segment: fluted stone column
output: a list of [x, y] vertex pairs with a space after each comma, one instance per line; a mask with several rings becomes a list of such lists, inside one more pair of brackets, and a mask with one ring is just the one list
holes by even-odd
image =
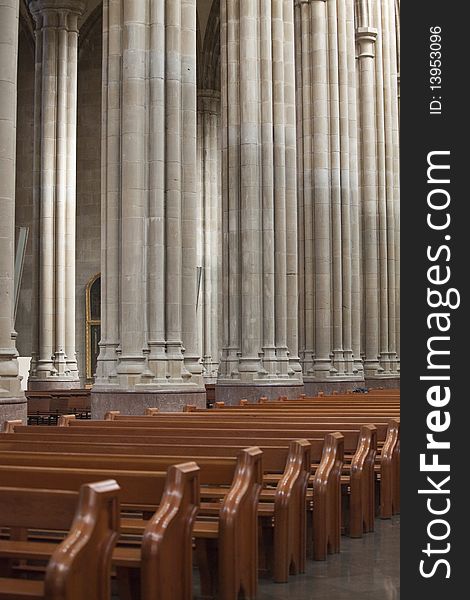
[[22, 392], [18, 375], [18, 368], [13, 317], [14, 291], [15, 203], [16, 127], [17, 92], [18, 21], [19, 5], [18, 0], [0, 0], [0, 181], [0, 353], [0, 422], [9, 419], [26, 419], [26, 402]]
[[105, 0], [103, 8], [102, 229], [102, 335], [96, 382], [92, 392], [92, 414], [98, 417], [111, 408], [141, 415], [144, 406], [159, 406], [163, 409], [180, 409], [184, 403], [205, 402], [197, 332], [197, 241], [198, 223], [196, 117], [196, 0], [146, 0], [123, 3], [117, 0]]
[[364, 312], [365, 348], [364, 369], [366, 377], [374, 377], [383, 372], [379, 362], [379, 335], [380, 331], [379, 316], [379, 267], [378, 244], [379, 239], [378, 222], [377, 136], [376, 107], [375, 55], [377, 36], [377, 29], [371, 26], [372, 18], [369, 2], [365, 0], [359, 3], [357, 16], [356, 39], [358, 51], [359, 91], [359, 107], [361, 127], [360, 145], [361, 149], [361, 186], [363, 225], [363, 246]]
[[200, 151], [200, 167], [201, 223], [201, 285], [198, 307], [201, 313], [201, 353], [204, 369], [204, 380], [208, 383], [215, 383], [217, 378], [221, 345], [220, 340], [221, 293], [222, 243], [222, 216], [220, 181], [220, 92], [209, 90], [198, 90], [198, 124]]
[[303, 386], [297, 347], [297, 239], [294, 40], [293, 5], [290, 0], [262, 0], [258, 2], [240, 2], [236, 0], [221, 0], [222, 147], [223, 217], [224, 345], [216, 393], [228, 401], [238, 402], [241, 397], [256, 398], [260, 395], [276, 396], [280, 394], [297, 395]]
[[354, 40], [354, 6], [349, 0], [298, 0], [295, 4], [297, 72], [297, 121], [299, 180], [298, 191], [299, 203], [300, 307], [301, 315], [299, 323], [305, 387], [308, 394], [326, 385], [363, 379], [360, 342], [359, 234], [358, 203], [357, 127]]
[[399, 271], [398, 257], [399, 219], [398, 211], [399, 187], [398, 110], [396, 30], [394, 3], [390, 0], [379, 0], [375, 2], [364, 0], [357, 4], [356, 30], [359, 70], [359, 107], [361, 118], [361, 136], [360, 140], [361, 158], [363, 249], [365, 356], [364, 362], [366, 378], [370, 380], [398, 377], [397, 333], [396, 325]]
[[34, 221], [35, 275], [33, 293], [35, 297], [35, 321], [33, 336], [33, 352], [28, 386], [32, 389], [78, 387], [79, 381], [75, 345], [75, 256], [76, 190], [76, 132], [78, 19], [85, 5], [77, 0], [31, 0], [28, 5], [35, 21], [35, 36], [36, 40], [34, 172]]

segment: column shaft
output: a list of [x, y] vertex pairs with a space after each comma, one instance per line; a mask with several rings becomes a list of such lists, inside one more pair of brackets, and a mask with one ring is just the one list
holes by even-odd
[[33, 0], [28, 3], [36, 24], [35, 131], [33, 244], [38, 256], [35, 271], [33, 289], [37, 299], [34, 303], [34, 316], [38, 321], [33, 326], [33, 357], [28, 385], [33, 388], [50, 387], [69, 387], [78, 385], [78, 373], [75, 349], [75, 272], [76, 168], [77, 52], [78, 18], [85, 6], [77, 0], [62, 0], [58, 3], [47, 0]]
[[219, 155], [218, 135], [220, 119], [220, 93], [212, 90], [198, 90], [198, 107], [200, 151], [200, 172], [201, 180], [200, 184], [203, 246], [201, 263], [203, 267], [202, 278], [202, 292], [199, 301], [199, 306], [202, 313], [202, 353], [205, 381], [212, 382], [217, 376], [219, 357], [219, 329], [220, 283], [219, 262], [221, 251], [221, 238], [220, 233], [221, 225], [220, 216], [219, 171], [220, 164]]
[[0, 0], [0, 54], [2, 61], [2, 67], [0, 71], [0, 167], [0, 344], [0, 419], [26, 418], [26, 404], [20, 386], [13, 319], [14, 299], [15, 205], [17, 81], [18, 33], [18, 21], [19, 5], [18, 0]]
[[351, 139], [349, 93], [351, 83], [349, 75], [348, 52], [348, 15], [346, 5], [346, 0], [338, 0], [337, 18], [338, 28], [337, 32], [338, 40], [338, 64], [339, 104], [340, 168], [341, 202], [341, 243], [342, 285], [342, 315], [344, 374], [354, 375], [352, 343], [352, 252], [353, 226], [352, 217], [353, 191], [351, 187]]
[[197, 257], [198, 215], [197, 172], [197, 99], [196, 66], [196, 0], [181, 0], [181, 38], [180, 42], [181, 66], [181, 120], [182, 124], [181, 139], [182, 202], [181, 224], [183, 245], [182, 262], [182, 338], [184, 349], [184, 364], [189, 373], [199, 377], [202, 375], [202, 366], [198, 349], [198, 338], [196, 308], [197, 300]]
[[75, 342], [75, 300], [76, 290], [75, 286], [76, 246], [76, 178], [77, 122], [77, 79], [78, 57], [78, 14], [73, 13], [68, 16], [70, 24], [67, 37], [67, 56], [68, 68], [67, 91], [66, 168], [66, 194], [65, 255], [65, 314], [66, 318], [65, 331], [65, 350], [67, 365], [73, 379], [78, 378]]
[[286, 199], [285, 203], [286, 235], [286, 343], [289, 360], [289, 371], [295, 377], [301, 379], [302, 368], [300, 364], [299, 351], [299, 246], [297, 176], [296, 116], [295, 112], [296, 106], [295, 57], [295, 33], [296, 33], [293, 3], [289, 0], [283, 0], [283, 58], [284, 72], [291, 75], [284, 77], [284, 106], [283, 113], [285, 121], [284, 133], [285, 157], [285, 179]]
[[180, 408], [184, 402], [204, 401], [196, 315], [196, 300], [198, 231], [196, 164], [196, 91], [195, 68], [196, 44], [196, 0], [150, 0], [122, 3], [118, 0], [104, 0], [103, 114], [102, 289], [106, 293], [101, 350], [98, 362], [99, 374], [92, 393], [92, 412], [100, 417], [111, 402], [115, 408], [125, 406], [126, 411], [137, 412], [150, 402], [165, 409], [169, 405]]
[[379, 360], [379, 292], [378, 219], [378, 204], [376, 110], [375, 59], [375, 44], [377, 37], [377, 30], [359, 21], [359, 26], [356, 31], [356, 38], [359, 50], [359, 107], [361, 118], [361, 170], [363, 218], [363, 231], [365, 318], [365, 356], [364, 367], [366, 376], [375, 376], [381, 371]]
[[122, 91], [121, 159], [121, 213], [120, 230], [121, 270], [120, 286], [121, 314], [120, 361], [117, 371], [124, 381], [128, 375], [142, 373], [144, 361], [143, 350], [145, 342], [145, 309], [146, 295], [142, 279], [145, 274], [145, 250], [146, 200], [145, 192], [147, 185], [145, 168], [146, 146], [146, 64], [147, 42], [146, 6], [144, 2], [136, 3], [124, 2], [123, 7]]
[[120, 145], [121, 125], [120, 112], [121, 108], [120, 93], [122, 66], [122, 37], [121, 33], [122, 5], [120, 0], [106, 0], [103, 4], [103, 66], [102, 89], [101, 172], [101, 329], [100, 354], [97, 366], [96, 382], [116, 381], [117, 350], [119, 345], [120, 333], [119, 305], [120, 301], [120, 283], [119, 262], [120, 258], [119, 239], [120, 217]]
[[312, 50], [312, 88], [314, 112], [313, 117], [313, 187], [314, 221], [315, 279], [315, 355], [313, 369], [315, 377], [320, 379], [329, 376], [332, 368], [331, 357], [331, 250], [331, 223], [329, 181], [330, 175], [329, 171], [328, 74], [327, 33], [327, 19], [326, 4], [324, 0], [313, 0], [311, 4]]
[[343, 310], [343, 278], [343, 241], [342, 237], [343, 231], [343, 213], [341, 180], [342, 176], [341, 163], [341, 153], [342, 147], [340, 109], [339, 54], [338, 21], [337, 2], [327, 3], [328, 17], [329, 103], [330, 179], [332, 238], [332, 305], [331, 309], [332, 329], [332, 353], [333, 365], [337, 375], [344, 375], [345, 371], [344, 357], [343, 332], [344, 315]]
[[[262, 0], [258, 3], [223, 0], [221, 5], [222, 121], [224, 208], [223, 228], [224, 232], [224, 305], [225, 335], [223, 356], [218, 386], [299, 385], [301, 378], [297, 355], [297, 300], [288, 305], [288, 297], [296, 296], [297, 258], [296, 157], [294, 113], [294, 25], [292, 4], [284, 0]], [[294, 344], [292, 354], [288, 343]]]
[[352, 349], [354, 365], [353, 369], [359, 377], [363, 376], [363, 365], [361, 353], [361, 300], [362, 296], [361, 273], [361, 216], [359, 192], [359, 168], [360, 156], [358, 156], [358, 100], [355, 35], [354, 8], [353, 2], [347, 1], [346, 6], [347, 53], [348, 61], [348, 76], [349, 84], [348, 95], [349, 117], [350, 163], [350, 170], [349, 185], [351, 197], [351, 265], [352, 273], [351, 296], [352, 307], [351, 318], [352, 340]]

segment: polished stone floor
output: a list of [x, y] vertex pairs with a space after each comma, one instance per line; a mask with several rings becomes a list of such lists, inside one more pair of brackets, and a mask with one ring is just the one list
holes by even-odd
[[273, 584], [264, 579], [260, 583], [258, 600], [398, 600], [400, 596], [399, 562], [400, 544], [400, 517], [394, 517], [392, 521], [376, 520], [376, 531], [359, 539], [351, 539], [343, 536], [341, 554], [330, 556], [326, 562], [307, 561], [307, 574], [294, 577], [286, 584]]
[[[367, 534], [361, 539], [352, 539], [343, 536], [341, 554], [329, 556], [326, 562], [307, 561], [307, 571], [304, 575], [292, 576], [287, 584], [274, 584], [267, 578], [260, 578], [257, 600], [400, 600], [400, 520], [398, 516], [389, 521], [376, 520], [376, 531], [372, 534]], [[194, 600], [200, 600], [197, 568], [194, 572]], [[114, 592], [112, 600], [119, 600]]]

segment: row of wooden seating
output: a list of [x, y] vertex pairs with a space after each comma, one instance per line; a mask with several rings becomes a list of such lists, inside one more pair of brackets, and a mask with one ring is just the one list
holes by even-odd
[[[173, 551], [167, 548], [156, 554], [155, 550], [142, 546], [142, 560], [145, 555], [158, 562], [158, 568], [142, 574], [142, 598], [164, 598], [168, 599], [191, 598], [191, 532], [202, 547], [199, 553], [203, 557], [206, 541], [212, 552], [216, 544], [219, 568], [220, 598], [236, 598], [240, 589], [252, 590], [256, 583], [256, 539], [257, 522], [256, 507], [261, 484], [261, 452], [257, 447], [240, 451], [239, 458], [198, 458], [202, 483], [227, 487], [227, 492], [218, 508], [217, 521], [196, 521], [194, 528], [188, 525], [178, 530], [171, 523], [180, 494], [173, 492], [166, 503], [162, 497], [161, 482], [165, 474], [162, 469], [170, 467], [182, 457], [132, 456], [128, 462], [121, 456], [93, 456], [91, 462], [85, 456], [58, 456], [30, 455], [1, 457], [10, 464], [0, 468], [0, 483], [20, 482], [31, 487], [76, 489], [82, 482], [101, 478], [111, 472], [121, 487], [121, 506], [128, 511], [140, 511], [143, 515], [152, 513], [159, 507], [150, 523], [160, 514], [165, 504], [167, 512], [162, 521], [168, 525]], [[118, 572], [121, 597], [135, 597], [136, 580], [131, 571], [141, 566], [141, 552], [137, 548], [118, 547], [113, 554], [113, 562]], [[149, 529], [145, 519], [134, 516], [121, 520], [121, 534], [128, 535], [145, 534]], [[27, 547], [15, 548], [15, 558], [30, 559], [44, 558]], [[210, 580], [207, 589], [214, 586], [215, 582], [209, 569], [210, 563], [202, 564], [209, 572], [201, 574]], [[158, 542], [159, 536], [157, 531], [150, 536]], [[43, 466], [44, 459], [47, 464], [55, 466]], [[72, 462], [73, 467], [63, 466]], [[247, 535], [239, 535], [241, 530]]]
[[[129, 423], [124, 422], [128, 419], [123, 417], [124, 421], [120, 420], [118, 416], [113, 413], [108, 416], [115, 418], [114, 426], [126, 426], [126, 430], [114, 431], [108, 427], [106, 434], [128, 435], [127, 425], [131, 423], [134, 427], [161, 426], [158, 435], [165, 438], [166, 442], [178, 442], [182, 435], [200, 436], [214, 441], [214, 428], [218, 429], [217, 435], [221, 436], [221, 441], [226, 443], [229, 437], [240, 437], [242, 428], [247, 427], [251, 429], [249, 433], [258, 440], [262, 437], [271, 436], [274, 441], [287, 433], [275, 428], [284, 427], [285, 418], [273, 418], [270, 431], [264, 432], [258, 429], [259, 424], [268, 426], [263, 416], [263, 422], [251, 422], [247, 425], [240, 417], [235, 417], [237, 421], [229, 422], [233, 415], [224, 420], [223, 425], [219, 420], [209, 419], [201, 420], [201, 415], [195, 420], [188, 415], [176, 415], [172, 413], [162, 414], [157, 421], [153, 420], [150, 422], [142, 417], [129, 417]], [[383, 476], [382, 480], [384, 492], [382, 496], [383, 516], [391, 516], [391, 509], [392, 500], [391, 496], [392, 486], [390, 479], [393, 475], [392, 464], [395, 454], [387, 449], [394, 447], [398, 433], [398, 425], [396, 421], [392, 428], [386, 423], [379, 423], [379, 441], [383, 444], [388, 430], [390, 440], [383, 453]], [[304, 416], [301, 423], [294, 424], [297, 430], [286, 435], [297, 435], [305, 437], [324, 436], [329, 430], [322, 430], [316, 423], [314, 431], [308, 430]], [[347, 453], [353, 454], [356, 448], [359, 434], [359, 425], [353, 424], [347, 424], [344, 428], [356, 430], [351, 432], [341, 432], [348, 437]], [[342, 428], [340, 423], [325, 424], [324, 427], [330, 427], [330, 432]], [[95, 429], [96, 423], [86, 424], [87, 432]], [[192, 430], [195, 422], [198, 426], [198, 431]], [[353, 535], [359, 535], [356, 528], [353, 528]], [[171, 427], [177, 427], [179, 431], [172, 431]], [[145, 431], [146, 438], [151, 432]], [[74, 433], [80, 434], [80, 430]], [[352, 522], [358, 522], [354, 518]]]
[[[199, 502], [198, 466], [193, 462], [168, 467], [168, 472], [133, 473], [115, 470], [115, 479], [107, 479], [112, 471], [47, 468], [13, 465], [0, 467], [0, 526], [9, 532], [0, 539], [0, 596], [1, 600], [23, 598], [66, 600], [109, 600], [111, 565], [118, 569], [141, 568], [143, 598], [183, 598], [181, 594], [173, 596], [173, 591], [184, 586], [188, 598], [192, 588], [190, 577], [191, 533]], [[121, 503], [133, 505], [136, 501], [138, 505], [159, 504], [158, 509], [145, 527], [140, 547], [116, 547], [122, 526]], [[38, 563], [46, 562], [44, 580], [13, 577], [15, 572], [42, 571]], [[179, 577], [173, 583], [167, 576], [172, 569]], [[35, 565], [28, 567], [24, 561], [34, 561]]]
[[[219, 433], [226, 437], [234, 434], [229, 429], [236, 429], [235, 436], [240, 428], [261, 429], [270, 425], [272, 437], [279, 436], [281, 432], [276, 430], [288, 423], [295, 429], [298, 435], [308, 438], [314, 435], [322, 435], [322, 430], [339, 431], [345, 436], [345, 429], [359, 429], [361, 424], [366, 420], [378, 427], [378, 444], [381, 469], [381, 514], [386, 519], [399, 510], [399, 417], [391, 418], [397, 412], [386, 410], [384, 415], [380, 410], [378, 414], [367, 412], [367, 419], [359, 414], [345, 415], [341, 408], [338, 412], [338, 416], [319, 413], [314, 410], [295, 409], [290, 411], [258, 411], [250, 410], [248, 423], [246, 419], [246, 414], [242, 408], [238, 411], [205, 411], [187, 414], [163, 413], [159, 415], [157, 420], [152, 420], [152, 426], [158, 424], [166, 430], [174, 426], [190, 428], [197, 423], [204, 437], [212, 434], [207, 430], [215, 428], [219, 429]], [[107, 417], [122, 425], [128, 422], [137, 427], [145, 427], [150, 423], [143, 417], [121, 417], [111, 412]], [[390, 435], [390, 443], [383, 447], [388, 431]], [[254, 434], [260, 436], [265, 435], [257, 430]], [[84, 425], [88, 427], [93, 426], [92, 422]], [[308, 431], [309, 426], [314, 431]], [[164, 430], [165, 435], [170, 432]], [[350, 448], [347, 452], [352, 453]]]
[[[306, 442], [293, 445], [289, 460], [284, 457], [283, 464], [286, 474], [282, 479], [277, 488], [274, 502], [278, 525], [275, 538], [279, 540], [276, 545], [279, 548], [283, 548], [284, 553], [291, 552], [292, 556], [288, 560], [276, 557], [276, 565], [282, 562], [289, 567], [289, 562], [293, 563], [295, 569], [302, 569], [304, 565], [300, 564], [303, 554], [295, 544], [289, 542], [292, 537], [291, 533], [292, 529], [296, 530], [295, 521], [303, 514], [300, 509], [303, 500], [299, 499], [299, 493], [304, 494], [308, 472], [306, 467], [310, 460], [305, 460], [305, 450], [308, 445]], [[256, 561], [253, 557], [253, 553], [241, 552], [236, 552], [237, 556], [244, 556], [241, 572], [249, 573], [256, 578]], [[279, 468], [274, 461], [275, 456], [274, 454], [275, 448], [268, 450], [270, 457], [270, 464], [268, 463], [269, 470], [274, 471]], [[331, 465], [327, 464], [325, 469], [319, 471], [319, 486], [323, 487], [325, 482], [320, 479], [321, 472], [325, 479], [328, 469], [331, 469]], [[227, 568], [233, 569], [233, 552], [230, 553], [231, 559], [226, 561]], [[300, 470], [294, 466], [302, 465], [302, 478], [301, 481], [296, 473]], [[253, 589], [253, 582], [243, 582], [243, 587]], [[123, 456], [116, 456], [115, 459], [119, 465], [123, 464]], [[54, 457], [47, 457], [36, 455], [38, 460], [49, 458], [55, 461]], [[27, 455], [23, 455], [23, 461], [29, 462], [32, 459]], [[205, 529], [214, 534], [214, 528], [207, 525]], [[297, 497], [289, 492], [290, 488], [294, 488], [294, 493], [297, 488]], [[225, 569], [225, 573], [222, 578], [225, 582], [229, 574]], [[18, 456], [12, 456], [10, 453], [10, 460], [18, 461]], [[65, 465], [71, 458], [69, 453], [65, 458]], [[270, 512], [270, 507], [266, 505], [267, 511], [261, 513], [265, 515]], [[128, 465], [131, 468], [136, 468], [135, 462]], [[211, 588], [214, 582], [212, 582], [205, 588]], [[293, 486], [294, 481], [298, 482], [297, 487]], [[119, 444], [119, 450], [122, 451], [122, 444]], [[2, 456], [5, 458], [7, 453], [2, 452]], [[22, 434], [16, 435], [18, 441]], [[206, 566], [210, 564], [210, 561], [206, 561]], [[5, 444], [2, 437], [2, 447]], [[136, 451], [133, 447], [130, 451], [134, 452]], [[195, 451], [189, 451], [193, 455]], [[219, 570], [219, 578], [222, 577]], [[305, 499], [302, 504], [305, 506]], [[335, 441], [334, 436], [331, 441]], [[41, 448], [45, 445], [41, 443]], [[286, 509], [290, 505], [289, 511]], [[294, 451], [297, 450], [297, 456]], [[83, 456], [78, 458], [82, 460]], [[242, 581], [237, 583], [241, 585]], [[210, 542], [205, 545], [209, 546]], [[281, 567], [277, 567], [278, 571]], [[208, 449], [212, 452], [213, 449]], [[284, 538], [284, 543], [281, 542]], [[202, 556], [200, 551], [199, 556]], [[214, 537], [213, 535], [208, 537]]]
[[[278, 483], [276, 491], [267, 491], [266, 497], [273, 505], [264, 504], [260, 511], [260, 517], [270, 520], [274, 517], [275, 526], [274, 531], [275, 544], [274, 563], [274, 571], [278, 580], [285, 580], [289, 570], [294, 571], [303, 570], [305, 557], [305, 527], [295, 525], [300, 521], [305, 523], [305, 517], [302, 513], [305, 509], [305, 491], [309, 470], [310, 459], [305, 459], [305, 447], [309, 444], [299, 442], [293, 446], [298, 448], [297, 456], [291, 450], [290, 457], [284, 457], [281, 463], [273, 463], [275, 448], [262, 448], [270, 459], [267, 465], [267, 470], [273, 473], [285, 467], [285, 474]], [[331, 495], [331, 488], [334, 482], [339, 491], [340, 460], [341, 456], [340, 445], [343, 437], [338, 434], [329, 436], [316, 477], [316, 485], [319, 490], [316, 514], [320, 515], [315, 519], [317, 531], [316, 540], [325, 539], [325, 548], [323, 552], [325, 556], [328, 545], [331, 552], [339, 547], [338, 515], [330, 515], [331, 525], [326, 527], [326, 509], [320, 512], [322, 493]], [[122, 452], [124, 448], [133, 453], [140, 452], [145, 445], [145, 451], [163, 453], [163, 447], [149, 446], [149, 435], [137, 435], [132, 439], [114, 437], [114, 441], [120, 442], [111, 448], [108, 440], [99, 438], [94, 434], [92, 439], [87, 428], [82, 449], [91, 452], [104, 449], [106, 443], [106, 451]], [[49, 439], [53, 439], [52, 444], [65, 443], [67, 435], [57, 434], [52, 437], [50, 429], [45, 436], [42, 428], [25, 428], [18, 425], [14, 429], [17, 433], [3, 436], [1, 445], [4, 449], [13, 447], [4, 445], [13, 443], [16, 447], [25, 439], [37, 443], [41, 438], [41, 448], [49, 447]], [[317, 439], [315, 445], [315, 460], [320, 461], [324, 439]], [[200, 448], [199, 452], [221, 454], [221, 448]], [[192, 456], [196, 456], [196, 450], [193, 446], [184, 449]], [[297, 482], [297, 494], [286, 492]], [[176, 450], [180, 451], [182, 440], [178, 434]], [[205, 495], [213, 495], [215, 490], [206, 490]], [[75, 444], [73, 448], [67, 444], [67, 450], [78, 450]], [[67, 430], [69, 442], [73, 427]], [[23, 446], [25, 451], [30, 451], [30, 446]], [[296, 536], [292, 533], [297, 531], [304, 532]], [[95, 441], [104, 445], [97, 448]], [[127, 442], [132, 442], [135, 446], [129, 446]], [[302, 479], [297, 475], [298, 471], [302, 474]], [[73, 441], [80, 439], [73, 435]], [[144, 438], [146, 443], [141, 445]], [[226, 452], [232, 451], [227, 447]]]
[[28, 424], [47, 425], [56, 425], [61, 415], [68, 414], [75, 414], [78, 419], [91, 419], [91, 407], [90, 390], [78, 389], [70, 389], [72, 390], [50, 391], [27, 391], [26, 394], [28, 407], [27, 414]]
[[[216, 411], [200, 410], [193, 406], [187, 406], [185, 410], [204, 416], [214, 415], [217, 411], [223, 410], [223, 417], [225, 421], [229, 416], [238, 420], [247, 414], [246, 409], [249, 409], [250, 422], [259, 419], [265, 422], [268, 417], [272, 420], [281, 415], [283, 420], [288, 413], [290, 419], [295, 415], [297, 420], [304, 421], [306, 416], [315, 417], [316, 422], [334, 421], [347, 419], [348, 422], [364, 423], [365, 419], [369, 422], [373, 422], [377, 419], [389, 420], [391, 417], [396, 423], [396, 442], [392, 459], [393, 465], [391, 476], [394, 480], [389, 482], [389, 476], [381, 477], [382, 499], [381, 513], [383, 517], [389, 517], [394, 513], [399, 512], [399, 490], [400, 452], [399, 423], [400, 407], [399, 390], [380, 390], [380, 394], [374, 390], [369, 394], [365, 395], [345, 394], [337, 394], [329, 397], [321, 396], [310, 398], [305, 395], [293, 400], [289, 400], [285, 397], [281, 397], [277, 400], [270, 400], [262, 397], [257, 404], [251, 404], [245, 399], [240, 400], [240, 406], [225, 406], [223, 402], [217, 402], [215, 406]], [[381, 453], [381, 441], [379, 437], [378, 448], [378, 460], [385, 463], [382, 459]]]
[[[349, 529], [352, 536], [374, 528], [374, 462], [377, 436], [379, 440], [381, 460], [378, 471], [381, 479], [381, 497], [386, 489], [385, 480], [393, 487], [394, 459], [399, 438], [399, 420], [385, 419], [381, 410], [372, 409], [372, 419], [378, 423], [365, 426], [362, 408], [346, 418], [346, 423], [326, 422], [333, 416], [308, 408], [304, 413], [293, 407], [293, 414], [271, 410], [240, 413], [216, 409], [203, 413], [159, 414], [157, 410], [149, 410], [150, 416], [128, 418], [111, 412], [107, 421], [80, 423], [72, 416], [61, 418], [61, 428], [26, 427], [12, 422], [0, 437], [0, 459], [6, 466], [0, 469], [0, 485], [9, 472], [18, 471], [29, 481], [50, 480], [61, 473], [76, 487], [78, 476], [99, 477], [112, 473], [123, 490], [128, 488], [126, 473], [145, 478], [145, 474], [163, 473], [176, 462], [193, 458], [201, 465], [201, 479], [199, 515], [193, 527], [203, 595], [214, 596], [218, 578], [218, 598], [237, 600], [240, 591], [248, 598], [255, 598], [257, 582], [257, 535], [259, 522], [262, 542], [273, 537], [273, 556], [266, 552], [267, 563], [272, 562], [276, 581], [286, 581], [289, 574], [305, 570], [306, 524], [306, 497], [311, 511], [316, 558], [325, 558], [327, 553], [339, 551], [341, 519], [341, 488], [349, 491], [351, 520]], [[121, 540], [126, 546], [117, 545], [113, 559], [122, 597], [133, 597], [136, 585], [145, 595], [150, 583], [135, 577], [135, 569], [141, 565], [133, 536], [141, 536], [148, 526], [147, 516], [159, 508], [155, 502], [142, 503], [145, 493], [131, 502], [127, 496], [122, 509], [134, 512], [121, 520]], [[221, 479], [215, 476], [224, 460], [231, 460], [240, 466], [240, 458], [248, 454], [256, 457], [257, 466], [251, 465], [255, 477], [251, 483], [238, 481], [238, 490], [244, 490], [245, 519], [238, 519], [238, 527], [231, 530], [223, 525], [223, 516], [233, 519], [233, 511], [224, 509], [233, 490], [236, 477]], [[167, 598], [191, 598], [191, 586], [175, 595], [174, 584]], [[120, 563], [116, 552], [125, 552], [124, 563]], [[314, 475], [308, 493], [307, 486], [311, 470]], [[342, 477], [344, 450], [347, 465]], [[152, 583], [159, 586], [159, 577], [153, 576]], [[262, 543], [262, 550], [268, 549], [270, 544]], [[260, 557], [264, 565], [265, 552]]]
[[[143, 417], [124, 417], [122, 421], [117, 414], [109, 413], [108, 418], [114, 417], [114, 427], [126, 426], [130, 423], [134, 427], [144, 427], [151, 426], [160, 428], [159, 436], [174, 437], [177, 433], [172, 428], [178, 428], [178, 434], [212, 438], [214, 434], [213, 429], [218, 429], [218, 435], [225, 439], [239, 436], [242, 429], [250, 429], [254, 439], [265, 437], [279, 438], [284, 433], [282, 429], [288, 420], [291, 431], [287, 432], [288, 436], [295, 435], [308, 439], [313, 437], [324, 436], [326, 432], [340, 431], [343, 435], [347, 435], [344, 430], [355, 429], [355, 434], [352, 444], [357, 444], [360, 425], [364, 421], [364, 417], [345, 417], [342, 422], [327, 422], [333, 421], [332, 417], [318, 416], [310, 412], [306, 414], [295, 411], [287, 416], [274, 413], [269, 415], [265, 412], [258, 414], [250, 411], [250, 421], [247, 422], [244, 414], [217, 414], [213, 411], [195, 415], [191, 414], [161, 413], [157, 420], [148, 421]], [[382, 517], [389, 518], [395, 512], [399, 512], [399, 419], [371, 416], [369, 420], [378, 427], [379, 463], [381, 512]], [[96, 428], [96, 422], [81, 423], [71, 422], [75, 426], [85, 426], [90, 432]], [[111, 435], [116, 434], [120, 435], [132, 433], [128, 431], [117, 432], [108, 427], [106, 434]], [[346, 453], [352, 456], [357, 446], [347, 448]], [[194, 423], [198, 425], [198, 431], [193, 430]], [[357, 530], [353, 529], [353, 535], [358, 536]], [[383, 446], [388, 434], [388, 443]], [[262, 431], [268, 427], [267, 433]]]
[[[272, 517], [275, 513], [275, 552], [276, 574], [288, 570], [290, 561], [282, 558], [283, 554], [289, 553], [295, 556], [296, 565], [302, 560], [303, 552], [289, 540], [289, 528], [302, 517], [300, 507], [305, 501], [305, 491], [310, 465], [310, 444], [305, 441], [290, 442], [290, 440], [281, 440], [277, 447], [263, 447], [266, 471], [270, 473], [284, 473], [277, 483], [277, 488], [266, 495], [272, 505], [263, 505], [261, 517]], [[41, 449], [55, 451], [64, 450], [68, 452], [66, 460], [71, 458], [70, 452], [102, 452], [113, 453], [126, 451], [134, 454], [145, 452], [161, 455], [183, 452], [191, 456], [214, 454], [221, 455], [232, 455], [239, 451], [241, 445], [248, 445], [253, 439], [233, 440], [234, 445], [226, 446], [226, 441], [218, 447], [205, 445], [197, 447], [194, 442], [201, 440], [185, 440], [178, 436], [173, 445], [166, 444], [150, 444], [150, 438], [147, 434], [143, 445], [141, 435], [131, 439], [113, 437], [112, 440], [120, 443], [112, 444], [101, 436], [85, 437], [87, 442], [74, 443], [78, 436], [61, 436], [59, 443], [56, 436], [52, 437], [55, 441], [49, 442], [50, 435], [41, 436]], [[20, 445], [27, 453], [33, 446], [20, 442], [24, 436], [19, 426], [14, 436], [4, 435], [1, 444], [1, 448], [13, 449]], [[324, 440], [319, 439], [314, 442], [314, 456], [316, 461], [321, 461]], [[330, 446], [330, 453], [339, 454], [336, 448], [337, 440], [331, 435]], [[318, 472], [328, 479], [331, 469], [328, 467]], [[216, 492], [212, 489], [205, 491], [206, 495], [212, 496]], [[30, 441], [32, 436], [31, 430], [36, 428], [27, 428]], [[52, 454], [52, 460], [56, 461], [56, 455]], [[28, 461], [28, 456], [23, 459]]]

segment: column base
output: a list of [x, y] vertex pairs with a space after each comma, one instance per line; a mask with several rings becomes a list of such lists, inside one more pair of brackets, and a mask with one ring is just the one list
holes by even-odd
[[27, 422], [27, 400], [25, 396], [17, 398], [0, 398], [0, 431], [4, 422], [8, 420], [12, 420], [21, 419], [26, 426]]
[[364, 387], [365, 383], [363, 377], [358, 377], [354, 378], [342, 378], [338, 380], [332, 378], [330, 379], [321, 381], [317, 380], [308, 380], [304, 379], [305, 394], [309, 397], [314, 397], [318, 395], [318, 392], [322, 391], [326, 395], [330, 395], [334, 392], [338, 392], [339, 394], [346, 393], [353, 390], [358, 387]]
[[103, 419], [106, 413], [111, 410], [118, 410], [124, 415], [144, 415], [145, 409], [157, 407], [161, 412], [181, 412], [187, 404], [195, 405], [199, 408], [206, 408], [206, 394], [205, 390], [198, 387], [193, 390], [168, 390], [164, 389], [146, 392], [126, 391], [119, 390], [113, 391], [103, 391], [92, 389], [91, 396], [91, 415], [92, 419]]
[[33, 391], [48, 391], [77, 389], [81, 389], [80, 381], [79, 379], [75, 379], [57, 380], [53, 378], [43, 379], [34, 379], [28, 378], [28, 390]]
[[281, 396], [286, 396], [290, 399], [297, 399], [304, 391], [304, 383], [297, 381], [291, 383], [287, 382], [277, 383], [255, 384], [238, 383], [217, 383], [215, 389], [216, 401], [223, 401], [226, 405], [235, 406], [239, 404], [240, 399], [246, 399], [251, 403], [257, 403], [260, 397], [264, 396], [271, 400], [277, 399]]
[[400, 389], [400, 377], [395, 376], [383, 377], [367, 377], [365, 380], [365, 387], [372, 389], [382, 388], [389, 389]]

